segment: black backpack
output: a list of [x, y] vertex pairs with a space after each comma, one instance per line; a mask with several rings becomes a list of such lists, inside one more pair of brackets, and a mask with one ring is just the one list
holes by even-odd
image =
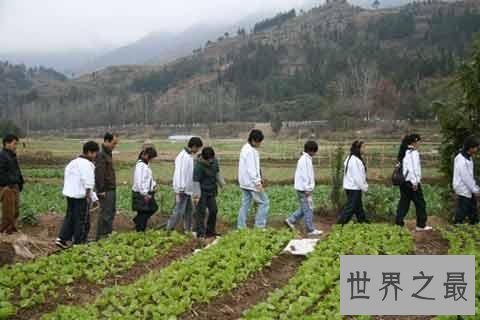
[[403, 164], [400, 162], [398, 162], [395, 167], [392, 174], [392, 184], [395, 186], [399, 186], [405, 183], [405, 177], [403, 173]]

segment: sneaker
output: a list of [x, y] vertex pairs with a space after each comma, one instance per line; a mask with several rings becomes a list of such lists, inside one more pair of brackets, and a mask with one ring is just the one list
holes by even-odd
[[316, 230], [311, 231], [313, 232], [308, 233], [308, 236], [319, 236], [323, 234], [323, 231], [315, 229]]
[[287, 227], [290, 228], [293, 232], [295, 229], [295, 225], [291, 223], [289, 219], [286, 219], [284, 222]]
[[66, 242], [59, 238], [58, 237], [55, 241], [55, 245], [62, 249], [66, 249], [68, 248], [68, 244]]
[[416, 227], [416, 231], [420, 232], [423, 231], [429, 231], [433, 230], [433, 227], [429, 226], [425, 226], [424, 228], [418, 227]]

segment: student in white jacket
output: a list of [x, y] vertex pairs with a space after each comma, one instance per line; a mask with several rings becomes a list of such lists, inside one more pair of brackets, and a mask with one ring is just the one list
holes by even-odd
[[99, 150], [99, 146], [96, 142], [90, 141], [83, 145], [83, 154], [70, 162], [66, 167], [64, 177], [64, 183], [63, 194], [66, 198], [67, 202], [67, 211], [58, 237], [54, 244], [65, 250], [68, 246], [67, 242], [73, 240], [73, 244], [77, 244], [86, 243], [90, 227], [90, 222], [89, 211], [91, 203], [98, 200], [94, 192], [95, 180], [95, 168], [94, 161]]
[[186, 148], [180, 152], [175, 161], [175, 167], [173, 179], [173, 187], [176, 197], [176, 202], [174, 210], [167, 224], [167, 230], [170, 231], [174, 229], [181, 218], [183, 217], [184, 221], [184, 232], [192, 232], [192, 219], [193, 205], [192, 200], [193, 188], [194, 156], [200, 151], [203, 146], [202, 140], [198, 137], [194, 137], [190, 139]]
[[240, 155], [238, 177], [240, 187], [243, 193], [242, 204], [239, 212], [237, 224], [238, 229], [242, 229], [246, 228], [247, 216], [252, 204], [252, 200], [258, 204], [258, 211], [256, 215], [255, 226], [258, 228], [266, 228], [269, 208], [269, 201], [268, 197], [264, 191], [262, 176], [261, 171], [259, 154], [257, 150], [261, 145], [264, 139], [263, 131], [257, 130], [252, 130], [249, 135], [248, 142], [242, 149]]
[[284, 221], [286, 225], [293, 230], [295, 229], [295, 224], [304, 217], [306, 233], [310, 236], [317, 236], [322, 234], [323, 232], [315, 228], [313, 221], [313, 212], [314, 208], [313, 203], [313, 193], [315, 186], [315, 177], [312, 158], [315, 156], [318, 151], [318, 144], [314, 141], [308, 141], [304, 147], [304, 151], [297, 164], [294, 187], [297, 192], [300, 205], [299, 209]]
[[480, 188], [475, 180], [474, 173], [474, 169], [473, 156], [478, 152], [480, 144], [476, 138], [472, 136], [465, 139], [463, 150], [456, 157], [454, 163], [453, 188], [457, 196], [457, 207], [455, 219], [455, 224], [463, 224], [465, 219], [468, 218], [470, 224], [478, 224], [479, 220], [477, 209], [477, 200], [480, 195]]
[[401, 196], [397, 207], [396, 224], [400, 226], [404, 226], [404, 219], [409, 210], [411, 201], [415, 204], [417, 220], [416, 225], [416, 231], [425, 231], [432, 230], [432, 227], [426, 225], [427, 221], [426, 204], [424, 198], [421, 183], [422, 178], [420, 156], [418, 148], [421, 137], [417, 134], [411, 134], [404, 137], [401, 144], [398, 156], [398, 160], [402, 165], [405, 182], [399, 187]]
[[135, 224], [135, 228], [137, 232], [144, 232], [148, 224], [148, 221], [153, 214], [158, 210], [158, 206], [155, 200], [155, 192], [157, 184], [154, 179], [152, 171], [150, 167], [150, 162], [157, 157], [157, 153], [154, 147], [148, 147], [140, 153], [139, 158], [136, 164], [133, 176], [132, 197], [132, 207], [137, 213], [136, 217], [133, 220]]
[[350, 154], [345, 160], [344, 165], [344, 172], [343, 187], [345, 190], [347, 197], [347, 202], [342, 212], [337, 219], [337, 223], [343, 225], [348, 223], [355, 214], [358, 223], [364, 223], [368, 222], [363, 206], [362, 193], [368, 191], [368, 186], [366, 173], [367, 169], [362, 157], [365, 142], [356, 140], [353, 143], [351, 147]]

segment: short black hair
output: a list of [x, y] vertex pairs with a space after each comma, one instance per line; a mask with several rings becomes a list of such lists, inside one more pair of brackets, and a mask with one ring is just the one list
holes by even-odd
[[318, 144], [314, 141], [307, 141], [304, 146], [304, 152], [309, 153], [314, 153], [318, 152], [319, 146], [318, 148]]
[[89, 153], [90, 152], [98, 152], [99, 150], [99, 144], [94, 141], [87, 141], [83, 146], [83, 152], [85, 155]]
[[104, 142], [110, 142], [114, 140], [114, 138], [118, 136], [118, 135], [113, 133], [107, 132], [106, 132], [104, 136]]
[[215, 158], [215, 152], [213, 148], [211, 147], [205, 147], [202, 151], [201, 156], [202, 154], [202, 158], [206, 160], [210, 160], [214, 158]]
[[197, 137], [193, 137], [189, 140], [188, 145], [188, 147], [191, 148], [195, 147], [200, 148], [203, 146], [203, 142], [202, 142], [201, 138]]
[[468, 137], [467, 137], [464, 142], [464, 146], [463, 147], [464, 151], [467, 151], [473, 148], [478, 147], [480, 146], [479, 140], [474, 136], [473, 135]]
[[144, 154], [142, 155], [147, 155], [149, 158], [150, 159], [156, 158], [158, 155], [156, 149], [153, 147], [147, 147], [142, 153]]
[[17, 141], [18, 143], [19, 139], [18, 136], [17, 136], [13, 134], [7, 134], [3, 137], [3, 141], [2, 142], [4, 147], [7, 144], [12, 143], [10, 142]]
[[248, 138], [248, 142], [250, 143], [255, 142], [262, 142], [264, 139], [264, 135], [262, 131], [257, 129], [252, 129], [250, 133]]

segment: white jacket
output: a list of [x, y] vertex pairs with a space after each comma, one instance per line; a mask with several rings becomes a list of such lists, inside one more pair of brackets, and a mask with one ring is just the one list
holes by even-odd
[[93, 191], [95, 184], [95, 166], [93, 162], [87, 159], [82, 157], [78, 157], [70, 162], [65, 169], [64, 179], [63, 196], [76, 199], [82, 199], [86, 198], [86, 190], [89, 189], [93, 192], [92, 193], [91, 197], [94, 201], [95, 197]]
[[468, 198], [472, 198], [472, 193], [476, 193], [480, 192], [480, 188], [477, 184], [474, 177], [474, 165], [473, 161], [470, 156], [468, 159], [464, 154], [460, 153], [456, 157], [454, 161], [453, 187], [454, 190], [457, 195], [463, 196]]
[[296, 170], [295, 175], [295, 182], [294, 186], [295, 190], [305, 192], [312, 192], [315, 187], [315, 177], [312, 158], [309, 154], [304, 152], [298, 161]]
[[192, 195], [193, 191], [193, 180], [194, 162], [194, 158], [192, 154], [188, 152], [185, 148], [179, 154], [175, 160], [175, 167], [173, 179], [173, 188], [176, 193], [184, 193], [188, 195]]
[[414, 187], [421, 183], [422, 174], [421, 172], [421, 168], [420, 155], [418, 151], [413, 149], [408, 149], [403, 160], [403, 174], [405, 177], [405, 181], [411, 182]]
[[248, 190], [256, 191], [258, 185], [262, 183], [262, 180], [260, 166], [260, 159], [258, 151], [248, 143], [243, 146], [240, 154], [238, 175], [238, 179], [240, 188]]
[[147, 195], [155, 189], [156, 183], [153, 177], [153, 174], [150, 166], [141, 160], [139, 160], [135, 167], [133, 178], [133, 182], [132, 191], [137, 192], [143, 195]]
[[366, 169], [362, 161], [355, 155], [351, 155], [345, 159], [344, 166], [344, 171], [343, 188], [347, 190], [360, 190], [364, 192], [368, 192], [368, 186], [366, 174]]

